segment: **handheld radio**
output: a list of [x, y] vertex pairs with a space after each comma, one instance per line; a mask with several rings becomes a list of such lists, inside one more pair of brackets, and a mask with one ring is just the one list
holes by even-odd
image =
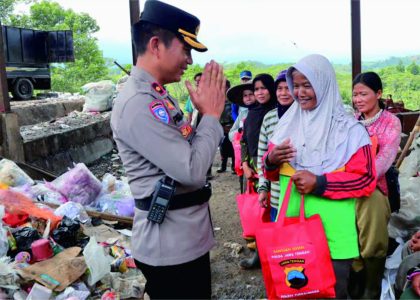
[[166, 176], [157, 182], [151, 203], [150, 209], [147, 218], [150, 221], [155, 223], [160, 224], [164, 221], [170, 202], [172, 199], [176, 189], [175, 182], [174, 180]]

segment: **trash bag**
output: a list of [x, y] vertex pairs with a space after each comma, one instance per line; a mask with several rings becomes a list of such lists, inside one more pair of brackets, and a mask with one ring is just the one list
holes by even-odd
[[78, 242], [77, 239], [79, 232], [80, 227], [80, 223], [65, 216], [64, 216], [62, 220], [54, 231], [53, 230], [52, 237], [55, 242], [62, 246], [62, 247], [67, 248], [75, 246]]
[[41, 237], [36, 229], [29, 227], [24, 227], [19, 229], [13, 233], [13, 237], [15, 238], [18, 252], [25, 251], [32, 253], [31, 250], [31, 244], [35, 241], [41, 238]]
[[102, 187], [101, 183], [90, 171], [84, 163], [77, 163], [74, 168], [63, 174], [52, 182], [51, 181], [51, 185], [59, 192], [64, 196], [65, 196], [68, 201], [72, 201], [84, 205], [88, 205], [94, 201], [99, 194]]
[[21, 186], [26, 184], [33, 185], [34, 181], [21, 169], [19, 167], [16, 163], [10, 160], [6, 159], [2, 159], [0, 162], [0, 182], [9, 186], [15, 187], [17, 186]]
[[56, 209], [54, 213], [59, 216], [65, 216], [73, 220], [76, 220], [82, 222], [80, 223], [85, 223], [89, 221], [90, 219], [86, 211], [82, 205], [78, 203], [72, 202], [68, 202], [64, 204], [63, 204]]
[[85, 103], [83, 107], [83, 112], [102, 112], [111, 109], [112, 105], [112, 101], [115, 91], [115, 85], [112, 81], [108, 80], [103, 80], [105, 81], [101, 81], [93, 83], [89, 83], [83, 86], [82, 89], [86, 94], [86, 98]]

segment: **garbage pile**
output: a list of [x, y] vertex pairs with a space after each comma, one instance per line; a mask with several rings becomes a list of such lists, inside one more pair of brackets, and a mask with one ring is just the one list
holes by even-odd
[[[134, 213], [134, 200], [126, 181], [117, 179], [110, 174], [106, 174], [100, 182], [84, 164], [77, 164], [70, 170], [51, 182], [33, 180], [12, 161], [4, 159], [0, 161], [0, 299], [108, 299], [143, 298], [145, 279], [136, 266], [130, 250], [131, 231], [118, 222], [119, 217], [132, 217]], [[93, 211], [115, 216], [115, 222], [92, 216]]]
[[394, 238], [399, 245], [395, 250], [393, 254], [388, 257], [386, 261], [384, 277], [382, 281], [382, 290], [381, 299], [395, 299], [395, 296], [393, 287], [396, 280], [398, 269], [402, 262], [402, 250], [405, 242], [410, 239], [413, 234], [420, 230], [420, 136], [417, 136], [411, 147], [409, 156], [405, 157], [399, 169], [399, 177], [401, 204], [399, 211], [392, 213], [388, 226], [389, 237]]

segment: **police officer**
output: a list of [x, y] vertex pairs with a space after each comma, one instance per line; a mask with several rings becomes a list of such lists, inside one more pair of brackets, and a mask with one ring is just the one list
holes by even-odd
[[[192, 64], [191, 49], [203, 52], [208, 49], [196, 39], [200, 23], [198, 18], [173, 6], [154, 0], [146, 1], [139, 23], [133, 24], [132, 33], [138, 56], [137, 61], [125, 86], [116, 99], [111, 118], [111, 125], [116, 143], [127, 174], [131, 190], [136, 200], [136, 209], [133, 226], [132, 253], [139, 268], [147, 279], [146, 291], [151, 298], [200, 298], [211, 298], [211, 279], [209, 251], [215, 244], [213, 235], [208, 202], [211, 192], [206, 184], [206, 173], [214, 158], [218, 146], [223, 136], [223, 130], [218, 120], [224, 108], [225, 94], [225, 80], [222, 67], [213, 61], [206, 64], [199, 85], [195, 89], [188, 81], [186, 85], [194, 105], [203, 116], [197, 128], [193, 129], [184, 118], [177, 101], [168, 94], [163, 85], [179, 81], [188, 65]], [[171, 196], [175, 189], [175, 196]]]

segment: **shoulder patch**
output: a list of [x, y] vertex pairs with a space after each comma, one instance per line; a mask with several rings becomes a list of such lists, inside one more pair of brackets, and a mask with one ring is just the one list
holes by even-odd
[[168, 113], [162, 102], [156, 100], [150, 103], [149, 106], [150, 111], [154, 117], [158, 120], [167, 124], [169, 124], [170, 118]]
[[166, 91], [159, 83], [155, 82], [154, 81], [151, 85], [153, 90], [157, 92], [160, 96], [162, 96], [166, 95]]

